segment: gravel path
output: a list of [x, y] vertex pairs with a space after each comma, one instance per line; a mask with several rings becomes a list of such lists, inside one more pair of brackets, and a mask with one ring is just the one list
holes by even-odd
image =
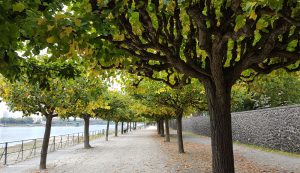
[[[300, 158], [296, 157], [288, 156], [276, 153], [268, 152], [255, 149], [241, 145], [237, 144], [234, 144], [233, 147], [234, 149], [234, 153], [238, 154], [243, 157], [259, 165], [264, 166], [271, 167], [279, 169], [286, 170], [285, 172], [298, 173], [300, 173]], [[189, 133], [185, 133], [184, 136], [184, 141], [187, 142], [191, 142], [200, 144], [209, 145], [210, 147], [211, 142], [209, 137], [206, 137], [194, 134]]]
[[[103, 138], [92, 141], [91, 144], [94, 147], [90, 149], [83, 149], [83, 144], [57, 151], [48, 155], [48, 159], [47, 170], [43, 171], [38, 171], [39, 158], [35, 158], [15, 164], [0, 168], [0, 173], [38, 173], [36, 172], [51, 173], [137, 173], [172, 173], [176, 172], [185, 173], [211, 173], [211, 159], [210, 138], [188, 133], [184, 133], [185, 150], [186, 154], [178, 154], [177, 150], [176, 135], [172, 135], [171, 142], [165, 143], [164, 138], [157, 136], [155, 127], [151, 127], [146, 129], [134, 131], [118, 137], [110, 137], [108, 142]], [[260, 173], [264, 172], [273, 173], [300, 173], [300, 158], [290, 157], [274, 153], [265, 152], [239, 145], [234, 145], [236, 173]], [[172, 134], [175, 134], [175, 131], [171, 130]]]
[[[48, 156], [47, 170], [41, 172], [58, 173], [120, 173], [118, 172], [127, 173], [144, 172], [159, 173], [164, 172], [165, 160], [167, 160], [167, 156], [162, 153], [159, 142], [155, 140], [152, 137], [155, 131], [152, 127], [147, 129], [139, 130], [131, 132], [128, 134], [122, 135], [118, 137], [110, 137], [108, 141], [104, 141], [104, 138], [99, 139], [90, 143], [94, 147], [90, 149], [83, 149], [81, 145], [51, 153]], [[0, 172], [11, 173], [21, 172], [23, 173], [39, 172], [37, 166], [39, 162], [39, 158], [35, 158], [30, 160], [26, 161], [0, 169]]]

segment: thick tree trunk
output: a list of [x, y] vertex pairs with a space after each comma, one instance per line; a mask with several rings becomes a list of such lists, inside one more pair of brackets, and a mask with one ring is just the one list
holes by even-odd
[[161, 132], [160, 127], [161, 127], [160, 124], [160, 120], [157, 120], [157, 132], [159, 136]]
[[161, 131], [160, 135], [162, 136], [160, 137], [165, 137], [164, 130], [164, 120], [162, 119], [160, 120], [160, 124], [161, 128], [160, 126]]
[[182, 122], [183, 110], [177, 110], [176, 113], [177, 130], [178, 148], [179, 153], [184, 153], [183, 137], [182, 134]]
[[108, 141], [109, 129], [109, 119], [107, 122], [106, 135], [106, 141]]
[[52, 120], [53, 116], [52, 115], [48, 115], [47, 117], [46, 115], [46, 122], [44, 135], [41, 151], [40, 165], [40, 169], [46, 169], [46, 165], [48, 149], [50, 134], [51, 134], [51, 130]]
[[132, 129], [132, 122], [130, 122], [130, 132]]
[[119, 136], [118, 135], [118, 122], [115, 122], [115, 137]]
[[166, 140], [165, 138], [166, 142], [170, 142], [170, 138], [169, 127], [169, 120], [167, 119], [165, 119], [165, 124], [166, 128], [165, 126], [166, 130]]
[[121, 125], [121, 134], [123, 134], [124, 128], [124, 122], [122, 120]]
[[90, 116], [86, 115], [83, 117], [84, 121], [84, 148], [86, 149], [91, 148], [91, 146], [89, 142], [89, 122]]
[[211, 132], [212, 157], [213, 161], [213, 173], [235, 173], [234, 166], [234, 162], [233, 149], [232, 138], [231, 115], [230, 109], [231, 107], [231, 87], [222, 86], [224, 88], [218, 88], [210, 83], [205, 85], [206, 93], [208, 102], [208, 106], [210, 118]]

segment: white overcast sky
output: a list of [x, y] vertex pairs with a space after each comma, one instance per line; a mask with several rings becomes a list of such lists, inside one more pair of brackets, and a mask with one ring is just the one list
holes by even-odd
[[8, 108], [4, 102], [1, 102], [0, 105], [0, 118], [4, 117], [3, 116], [3, 113], [6, 112], [8, 112], [10, 117], [22, 117], [22, 113], [20, 112], [10, 112]]

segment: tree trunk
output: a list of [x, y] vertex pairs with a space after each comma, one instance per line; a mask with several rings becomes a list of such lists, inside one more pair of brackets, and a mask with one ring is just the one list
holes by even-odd
[[119, 136], [118, 135], [118, 122], [115, 122], [115, 137]]
[[215, 85], [211, 83], [207, 83], [209, 84], [205, 84], [206, 93], [208, 102], [208, 106], [210, 118], [211, 134], [212, 155], [213, 167], [213, 173], [235, 173], [234, 166], [234, 162], [233, 149], [232, 138], [231, 115], [230, 109], [231, 107], [231, 87], [225, 87], [227, 86], [219, 87], [215, 87]]
[[109, 120], [107, 120], [107, 124], [106, 133], [106, 141], [108, 141], [109, 129]]
[[160, 137], [165, 137], [164, 130], [164, 120], [162, 119], [160, 120], [160, 124], [161, 128], [160, 126], [161, 131], [160, 135], [162, 136]]
[[166, 130], [166, 140], [165, 138], [166, 142], [170, 142], [170, 138], [169, 127], [169, 120], [167, 119], [165, 119], [165, 124], [166, 128], [165, 126]]
[[132, 129], [132, 122], [130, 122], [130, 132]]
[[126, 131], [128, 134], [129, 130], [129, 122], [127, 122], [127, 126], [125, 127], [127, 127]]
[[46, 115], [46, 122], [44, 135], [41, 151], [40, 165], [40, 169], [46, 169], [46, 165], [48, 149], [50, 134], [51, 134], [51, 130], [52, 120], [53, 116], [52, 115], [48, 115], [47, 117]]
[[157, 120], [157, 132], [159, 136], [161, 132], [160, 127], [160, 122], [161, 121]]
[[179, 153], [184, 153], [183, 137], [182, 134], [182, 120], [183, 110], [177, 110], [176, 113], [177, 130], [178, 148]]
[[123, 134], [124, 128], [124, 122], [122, 120], [121, 125], [121, 134]]
[[91, 148], [91, 146], [89, 142], [89, 122], [90, 116], [86, 115], [83, 117], [84, 121], [84, 148], [86, 149]]

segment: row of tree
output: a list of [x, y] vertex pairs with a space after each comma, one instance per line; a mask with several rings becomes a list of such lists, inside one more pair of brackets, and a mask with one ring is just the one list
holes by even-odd
[[[277, 69], [282, 68], [289, 72], [300, 70], [300, 48], [300, 3], [295, 0], [255, 0], [251, 1], [233, 0], [166, 0], [162, 1], [148, 0], [128, 0], [124, 1], [114, 0], [84, 0], [80, 1], [66, 0], [13, 1], [8, 0], [0, 3], [0, 30], [3, 34], [0, 38], [0, 72], [7, 78], [14, 80], [25, 74], [29, 77], [29, 82], [33, 83], [37, 82], [44, 87], [49, 87], [51, 83], [51, 71], [58, 71], [59, 76], [67, 78], [76, 76], [78, 71], [74, 68], [79, 61], [83, 60], [85, 69], [125, 69], [131, 73], [166, 83], [169, 87], [181, 89], [183, 85], [190, 85], [194, 78], [202, 83], [199, 88], [204, 87], [211, 124], [213, 173], [234, 173], [234, 167], [231, 122], [232, 92], [241, 77], [249, 82], [259, 74], [267, 74]], [[51, 66], [44, 64], [37, 64], [26, 60], [31, 57], [39, 56], [46, 51], [51, 60], [57, 62]], [[252, 102], [256, 95], [249, 94], [250, 105], [243, 108], [267, 106], [274, 104], [270, 97], [261, 97], [264, 102]], [[284, 104], [289, 101], [280, 100], [276, 103]], [[256, 86], [247, 87], [252, 91], [256, 90]], [[236, 95], [244, 97], [244, 93]]]
[[27, 124], [33, 124], [34, 122], [33, 118], [32, 117], [20, 118], [4, 117], [2, 118], [0, 118], [0, 123], [3, 124], [24, 124], [22, 125]]
[[34, 114], [43, 116], [46, 120], [45, 129], [41, 151], [40, 168], [45, 170], [46, 164], [49, 140], [51, 131], [52, 121], [55, 116], [64, 119], [72, 117], [81, 118], [84, 120], [84, 148], [90, 148], [89, 137], [89, 124], [90, 118], [99, 118], [107, 120], [106, 139], [108, 141], [109, 125], [109, 121], [115, 121], [115, 136], [117, 136], [118, 128], [118, 122], [122, 122], [122, 134], [123, 132], [123, 122], [129, 122], [125, 128], [136, 129], [136, 121], [141, 121], [141, 118], [135, 117], [134, 114], [134, 110], [129, 110], [129, 104], [135, 103], [124, 93], [108, 89], [109, 83], [98, 76], [87, 76], [84, 74], [73, 79], [62, 79], [55, 77], [55, 74], [52, 74], [52, 78], [48, 82], [48, 87], [46, 88], [42, 87], [39, 83], [34, 84], [28, 81], [25, 77], [22, 79], [12, 83], [2, 77], [0, 81], [0, 94], [4, 103], [5, 101], [12, 111], [22, 111], [23, 116], [30, 116]]

